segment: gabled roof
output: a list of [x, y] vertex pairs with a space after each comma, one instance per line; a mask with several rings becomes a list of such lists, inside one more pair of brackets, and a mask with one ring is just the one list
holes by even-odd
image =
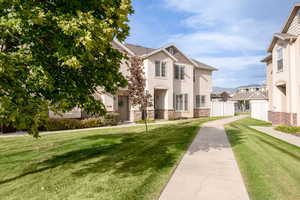
[[165, 46], [162, 47], [157, 49], [153, 48], [144, 47], [144, 46], [137, 45], [126, 43], [124, 44], [114, 39], [113, 46], [117, 45], [123, 49], [125, 51], [129, 53], [133, 56], [140, 56], [144, 58], [146, 58], [155, 54], [159, 52], [163, 52], [164, 53], [176, 62], [183, 62], [182, 58], [178, 57], [175, 55], [173, 55], [169, 52], [166, 50], [170, 47], [173, 47], [190, 63], [196, 67], [202, 69], [204, 69], [212, 71], [216, 71], [217, 69], [213, 67], [206, 64], [200, 62], [194, 59], [191, 59], [189, 58], [183, 53], [174, 45], [173, 44]]
[[272, 61], [272, 54], [271, 54], [267, 56], [260, 61], [262, 62], [267, 62]]
[[124, 46], [131, 50], [133, 52], [134, 52], [135, 55], [139, 56], [143, 55], [148, 54], [156, 50], [157, 49], [151, 48], [149, 48], [137, 45], [126, 43], [125, 42]]
[[263, 100], [268, 99], [267, 94], [268, 93], [260, 91], [256, 91], [254, 92], [243, 92], [235, 93], [231, 100], [235, 101], [250, 100]]
[[124, 50], [124, 51], [129, 53], [129, 54], [133, 56], [134, 55], [136, 54], [132, 51], [132, 50], [128, 48], [122, 43], [117, 40], [113, 40], [112, 45], [114, 48], [118, 49], [120, 48], [117, 48], [117, 46]]
[[176, 62], [178, 62], [178, 59], [171, 54], [165, 49], [164, 48], [161, 48], [157, 49], [147, 54], [141, 56], [144, 58], [150, 57], [151, 56], [157, 53], [162, 52], [164, 53]]
[[283, 26], [281, 33], [275, 33], [271, 43], [269, 46], [267, 51], [270, 53], [271, 53], [278, 39], [285, 40], [290, 40], [292, 41], [298, 37], [294, 35], [292, 35], [287, 33], [291, 24], [293, 21], [300, 7], [300, 3], [295, 3], [289, 16], [286, 22]]
[[281, 32], [283, 33], [287, 33], [288, 30], [295, 17], [300, 6], [300, 5], [299, 1], [298, 3], [295, 3], [289, 16], [285, 24], [284, 24]]
[[296, 40], [297, 38], [297, 36], [295, 35], [290, 34], [286, 33], [275, 33], [273, 37], [272, 41], [268, 49], [269, 50], [267, 51], [271, 53], [275, 45], [278, 40], [278, 39], [286, 41], [290, 41], [292, 42]]
[[198, 61], [199, 60], [192, 59], [198, 66], [199, 68], [208, 70], [213, 71], [217, 71], [218, 69], [203, 63]]
[[[179, 54], [181, 54], [188, 62], [196, 67], [198, 67], [198, 64], [196, 63], [185, 55], [184, 53], [173, 44], [169, 44], [171, 45], [167, 45], [161, 48], [167, 49], [166, 50], [171, 47], [175, 48]], [[178, 55], [174, 54], [174, 58], [175, 56], [177, 60], [178, 58], [178, 62], [180, 62], [184, 63], [184, 60], [180, 57]]]

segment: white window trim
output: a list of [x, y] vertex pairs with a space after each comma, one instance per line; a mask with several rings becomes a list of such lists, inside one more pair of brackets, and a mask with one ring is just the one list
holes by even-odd
[[[189, 110], [189, 99], [188, 95], [189, 97], [188, 93], [184, 93], [186, 94], [174, 94], [174, 97], [172, 98], [176, 98], [174, 100], [175, 105], [174, 106], [175, 111], [180, 112], [188, 112]], [[181, 101], [179, 100], [181, 95], [182, 99], [182, 104], [180, 107], [180, 103]], [[178, 98], [178, 102], [177, 100]]]
[[[196, 101], [195, 99], [196, 103], [196, 108], [206, 108], [207, 106], [207, 102], [208, 104], [207, 99], [207, 95], [202, 95], [198, 94], [200, 95], [196, 95]], [[204, 100], [202, 98], [203, 96], [205, 100], [203, 104], [202, 100]], [[197, 102], [197, 100], [199, 97], [199, 102]]]
[[[167, 73], [168, 75], [167, 70], [167, 63], [166, 61], [162, 61], [156, 60], [154, 63], [155, 67], [154, 71], [155, 75], [155, 77], [160, 78], [167, 78]], [[156, 63], [158, 63], [159, 61], [159, 75], [156, 74]], [[165, 70], [164, 70], [165, 72], [165, 76], [162, 76], [162, 74], [163, 62], [165, 65]]]
[[[284, 58], [283, 53], [283, 48], [281, 47], [279, 48], [277, 48], [276, 57], [277, 57], [276, 60], [277, 64], [276, 62], [277, 67], [277, 71], [278, 73], [283, 72], [284, 68], [284, 63], [283, 56]], [[278, 62], [281, 61], [282, 61], [282, 67], [283, 68], [279, 69]]]
[[[185, 73], [186, 75], [185, 71], [186, 73], [185, 65], [181, 64], [174, 64], [174, 69], [176, 65], [177, 67], [178, 65], [178, 70], [179, 70], [178, 74], [178, 78], [175, 77], [175, 73], [174, 75], [174, 79], [177, 80], [184, 81], [185, 79]], [[182, 74], [182, 68], [183, 70], [183, 77]], [[181, 78], [182, 76], [183, 78], [184, 79]]]

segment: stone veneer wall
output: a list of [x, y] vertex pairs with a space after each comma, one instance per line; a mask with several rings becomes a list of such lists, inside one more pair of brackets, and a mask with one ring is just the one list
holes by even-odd
[[210, 109], [208, 108], [204, 108], [206, 109], [202, 108], [204, 109], [199, 108], [201, 109], [194, 109], [194, 116], [195, 118], [204, 117], [209, 117], [210, 115]]
[[268, 118], [270, 122], [272, 122], [273, 125], [284, 125], [297, 126], [297, 114], [295, 113], [276, 112], [275, 112], [269, 111], [268, 114]]
[[[134, 110], [136, 111], [131, 111], [134, 113], [133, 117], [134, 117], [133, 121], [137, 121], [142, 120], [142, 112], [138, 110]], [[154, 110], [148, 110], [147, 113], [148, 117], [147, 115], [148, 119], [152, 120], [153, 118], [154, 120]]]

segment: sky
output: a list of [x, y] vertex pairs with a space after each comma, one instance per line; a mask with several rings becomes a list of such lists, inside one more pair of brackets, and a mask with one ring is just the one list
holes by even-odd
[[157, 48], [169, 44], [174, 44], [188, 56], [220, 69], [213, 73], [213, 84], [214, 86], [231, 88], [251, 84], [260, 84], [264, 83], [265, 77], [265, 65], [259, 61], [268, 54], [266, 50], [272, 39], [273, 34], [281, 31], [283, 25], [286, 21], [293, 5], [297, 1], [289, 0], [133, 0], [134, 14], [130, 16], [130, 35], [126, 42], [153, 48]]

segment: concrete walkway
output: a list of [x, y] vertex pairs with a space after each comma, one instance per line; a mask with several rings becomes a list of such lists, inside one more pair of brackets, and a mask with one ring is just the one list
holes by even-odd
[[221, 120], [209, 122], [204, 124], [190, 147], [180, 163], [160, 197], [160, 200], [250, 200], [233, 153], [225, 132], [223, 125], [245, 117], [247, 116], [238, 116]]
[[255, 129], [261, 132], [263, 132], [269, 135], [284, 141], [294, 145], [300, 147], [300, 137], [285, 133], [283, 133], [279, 131], [274, 130], [274, 127], [266, 127], [252, 126], [251, 128]]

